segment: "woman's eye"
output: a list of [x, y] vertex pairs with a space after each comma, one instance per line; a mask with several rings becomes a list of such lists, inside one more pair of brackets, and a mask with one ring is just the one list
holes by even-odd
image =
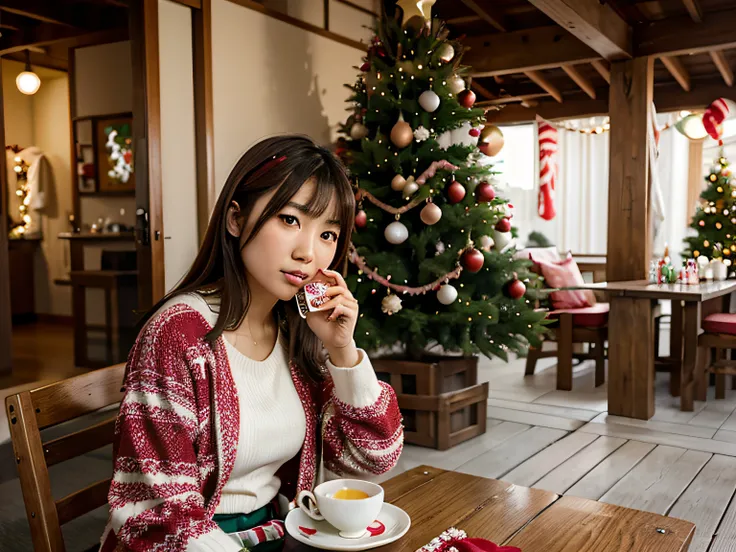
[[338, 239], [338, 234], [334, 232], [329, 231], [323, 233], [322, 236], [323, 239], [336, 242]]
[[290, 226], [298, 225], [299, 223], [298, 219], [296, 217], [289, 215], [279, 215], [279, 218], [286, 224]]

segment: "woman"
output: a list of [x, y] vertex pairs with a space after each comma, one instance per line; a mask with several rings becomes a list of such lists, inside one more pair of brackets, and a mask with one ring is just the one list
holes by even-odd
[[[282, 543], [283, 525], [277, 520], [294, 507], [299, 491], [314, 487], [321, 462], [336, 474], [380, 474], [394, 467], [400, 454], [404, 437], [394, 390], [377, 380], [366, 354], [355, 347], [353, 336], [359, 308], [338, 271], [346, 255], [354, 214], [354, 197], [344, 169], [332, 154], [303, 136], [280, 136], [261, 141], [242, 156], [228, 178], [218, 200], [197, 258], [180, 284], [152, 309], [129, 357], [125, 384], [126, 390], [117, 422], [114, 450], [114, 475], [109, 494], [110, 518], [101, 550], [224, 551], [254, 550], [268, 552]], [[312, 280], [329, 283], [329, 302], [303, 319], [296, 308], [295, 294]]]

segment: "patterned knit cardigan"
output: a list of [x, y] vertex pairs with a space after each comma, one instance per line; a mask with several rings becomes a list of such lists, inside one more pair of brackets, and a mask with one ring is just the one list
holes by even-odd
[[[211, 348], [203, 338], [212, 327], [199, 312], [187, 305], [179, 304], [167, 309], [151, 320], [138, 338], [128, 359], [125, 394], [115, 428], [114, 453], [114, 474], [109, 493], [110, 518], [102, 540], [101, 552], [125, 550], [178, 552], [186, 550], [189, 540], [219, 529], [212, 519], [234, 464], [239, 432], [238, 398], [222, 336]], [[306, 436], [301, 452], [278, 471], [282, 486], [279, 493], [291, 500], [290, 507], [301, 490], [314, 488], [321, 451], [324, 467], [337, 474], [354, 475], [361, 473], [379, 474], [390, 470], [398, 460], [404, 442], [400, 411], [392, 388], [384, 383], [377, 401], [368, 407], [357, 408], [341, 402], [332, 394], [333, 384], [328, 374], [322, 385], [310, 383], [292, 362], [291, 375], [306, 414]]]

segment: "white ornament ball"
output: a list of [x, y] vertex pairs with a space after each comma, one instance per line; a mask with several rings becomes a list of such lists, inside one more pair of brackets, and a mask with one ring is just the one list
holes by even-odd
[[366, 126], [361, 123], [356, 123], [351, 127], [350, 134], [351, 138], [355, 140], [359, 140], [368, 136], [369, 130]]
[[407, 240], [409, 235], [407, 227], [402, 223], [398, 221], [394, 221], [385, 228], [384, 235], [387, 241], [395, 245], [400, 244]]
[[511, 242], [513, 237], [511, 232], [501, 232], [495, 229], [493, 239], [495, 243], [496, 248], [501, 251], [507, 247]]
[[412, 180], [411, 182], [407, 182], [402, 191], [404, 198], [409, 199], [412, 195], [418, 191], [419, 187], [417, 183]]
[[438, 55], [439, 59], [446, 63], [452, 60], [455, 54], [453, 46], [448, 43], [444, 43], [438, 50]]
[[438, 136], [436, 140], [441, 150], [447, 150], [452, 144], [452, 131], [446, 131]]
[[446, 284], [441, 286], [437, 293], [437, 298], [440, 303], [444, 305], [449, 305], [453, 303], [457, 298], [458, 294], [457, 289], [451, 285]]
[[402, 175], [398, 174], [391, 180], [391, 186], [392, 190], [397, 191], [402, 191], [407, 182]]
[[435, 92], [431, 90], [424, 91], [419, 97], [418, 101], [420, 105], [424, 110], [428, 112], [432, 112], [436, 111], [440, 104], [440, 98]]
[[494, 242], [493, 238], [487, 235], [485, 235], [480, 238], [479, 242], [482, 250], [486, 251], [490, 251], [494, 244]]
[[448, 86], [451, 92], [456, 95], [465, 90], [466, 86], [465, 82], [459, 75], [454, 75], [449, 78], [448, 82]]
[[420, 213], [420, 218], [425, 224], [430, 225], [434, 225], [441, 219], [442, 215], [442, 209], [435, 204], [430, 202], [424, 207]]
[[402, 309], [402, 301], [396, 294], [390, 294], [383, 298], [381, 305], [381, 309], [384, 314], [391, 315], [398, 312]]

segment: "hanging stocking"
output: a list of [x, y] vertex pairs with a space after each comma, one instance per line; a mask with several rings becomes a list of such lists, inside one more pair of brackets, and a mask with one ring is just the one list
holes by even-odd
[[540, 159], [540, 171], [538, 205], [538, 215], [545, 220], [552, 220], [556, 214], [554, 203], [555, 188], [555, 184], [557, 173], [557, 129], [551, 124], [537, 115]]
[[711, 137], [719, 142], [719, 146], [723, 144], [721, 137], [723, 130], [722, 125], [725, 120], [736, 115], [736, 105], [730, 100], [723, 98], [719, 98], [712, 102], [706, 109], [703, 115], [703, 126]]

